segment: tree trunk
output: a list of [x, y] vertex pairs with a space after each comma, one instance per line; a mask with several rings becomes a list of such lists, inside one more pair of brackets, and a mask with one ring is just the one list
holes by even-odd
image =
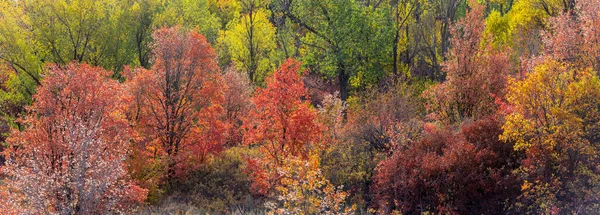
[[338, 64], [338, 69], [337, 67], [338, 73], [338, 77], [340, 88], [340, 96], [341, 100], [345, 102], [347, 100], [349, 92], [349, 76], [345, 70], [344, 66], [340, 64]]

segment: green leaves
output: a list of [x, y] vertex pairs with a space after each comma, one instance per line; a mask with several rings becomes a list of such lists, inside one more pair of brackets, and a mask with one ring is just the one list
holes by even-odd
[[160, 10], [155, 16], [153, 25], [156, 27], [171, 27], [179, 25], [183, 27], [192, 29], [197, 28], [199, 32], [205, 36], [209, 42], [213, 44], [216, 42], [220, 25], [220, 19], [213, 13], [209, 9], [209, 0], [173, 0], [171, 1], [160, 1], [158, 9]]
[[393, 38], [392, 19], [388, 10], [383, 8], [374, 8], [361, 6], [359, 2], [353, 0], [327, 1], [312, 1], [295, 1], [286, 14], [290, 20], [306, 29], [306, 35], [301, 38], [301, 58], [312, 70], [317, 71], [331, 78], [338, 78], [341, 86], [340, 91], [343, 100], [347, 99], [348, 84], [352, 82], [352, 86], [357, 88], [375, 84], [381, 79], [386, 72], [391, 70], [392, 61], [391, 56], [391, 45]]

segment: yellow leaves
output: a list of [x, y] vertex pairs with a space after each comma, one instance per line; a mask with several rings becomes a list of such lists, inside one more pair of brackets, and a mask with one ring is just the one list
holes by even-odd
[[525, 180], [521, 187], [521, 191], [523, 191], [527, 190], [531, 188], [532, 184], [530, 183], [526, 180]]
[[528, 29], [538, 28], [544, 26], [547, 18], [551, 15], [555, 15], [562, 10], [562, 5], [560, 0], [521, 0], [515, 2], [510, 11], [507, 15], [510, 21], [509, 21], [511, 28], [515, 29], [519, 28]]
[[[509, 22], [510, 21], [507, 17], [503, 17], [498, 11], [492, 11], [486, 19], [486, 24], [485, 33], [493, 36], [494, 43], [495, 47], [502, 45], [511, 45], [512, 41], [512, 28]], [[481, 41], [484, 42], [486, 41]]]
[[504, 133], [500, 137], [500, 139], [507, 142], [510, 141], [515, 141], [514, 150], [524, 150], [530, 146], [530, 142], [522, 138], [528, 134], [528, 133], [534, 129], [534, 123], [524, 118], [522, 114], [514, 113], [506, 116], [506, 122], [503, 127]]
[[274, 66], [270, 58], [273, 55], [276, 48], [275, 37], [275, 28], [268, 20], [269, 12], [264, 8], [254, 8], [252, 13], [241, 13], [237, 19], [233, 19], [227, 26], [227, 30], [220, 33], [219, 42], [224, 44], [231, 56], [231, 59], [238, 70], [255, 75], [252, 81], [261, 81], [266, 77], [269, 72], [273, 70]]
[[[598, 123], [600, 115], [600, 83], [591, 70], [580, 70], [572, 65], [559, 62], [548, 58], [538, 66], [522, 80], [510, 80], [507, 96], [509, 104], [505, 123], [503, 127], [504, 132], [500, 137], [503, 141], [515, 141], [514, 150], [523, 151], [526, 156], [522, 163], [521, 172], [529, 179], [536, 179], [536, 181], [525, 181], [521, 186], [522, 194], [520, 198], [531, 199], [541, 208], [552, 208], [556, 201], [554, 189], [565, 189], [559, 186], [563, 183], [568, 183], [575, 187], [563, 192], [580, 192], [571, 190], [580, 188], [579, 181], [570, 181], [568, 177], [585, 178], [589, 176], [581, 173], [576, 169], [589, 169], [589, 165], [596, 165], [597, 148], [591, 143], [594, 130], [598, 128]], [[543, 175], [552, 171], [552, 175]]]
[[348, 193], [341, 191], [341, 187], [336, 189], [322, 174], [319, 165], [319, 161], [318, 153], [313, 151], [306, 160], [296, 157], [289, 157], [284, 160], [278, 171], [281, 177], [280, 184], [276, 186], [277, 194], [276, 198], [278, 202], [270, 202], [265, 205], [271, 210], [268, 214], [321, 214], [325, 213], [332, 214], [349, 214], [355, 210], [355, 205], [349, 208], [345, 208], [343, 203]]

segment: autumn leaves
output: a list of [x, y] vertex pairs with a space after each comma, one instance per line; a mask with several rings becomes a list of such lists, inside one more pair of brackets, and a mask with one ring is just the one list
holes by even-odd
[[21, 121], [26, 127], [24, 131], [14, 130], [7, 142], [11, 145], [5, 152], [7, 161], [3, 171], [7, 176], [3, 189], [9, 193], [2, 197], [0, 210], [6, 214], [18, 213], [45, 214], [83, 214], [122, 213], [130, 210], [130, 205], [143, 202], [146, 198], [146, 190], [139, 187], [129, 179], [127, 170], [123, 163], [128, 155], [130, 142], [134, 134], [128, 123], [124, 112], [129, 99], [121, 83], [107, 77], [111, 74], [103, 69], [83, 64], [72, 64], [64, 66], [49, 65], [48, 72], [34, 98], [35, 102], [29, 109], [30, 114]]
[[[284, 163], [294, 165], [294, 160], [286, 161], [292, 157], [307, 158], [310, 152], [310, 144], [319, 144], [322, 127], [317, 122], [316, 110], [308, 106], [306, 89], [300, 78], [300, 63], [290, 58], [267, 80], [267, 88], [256, 90], [251, 101], [255, 108], [242, 113], [231, 114], [250, 103], [250, 86], [243, 83], [245, 76], [237, 77], [234, 70], [223, 75], [217, 65], [215, 53], [202, 35], [175, 27], [159, 29], [153, 33], [153, 67], [149, 70], [141, 68], [125, 69], [122, 73], [125, 80], [122, 84], [110, 77], [110, 72], [84, 64], [72, 63], [65, 66], [52, 65], [38, 90], [29, 114], [22, 123], [27, 127], [22, 131], [15, 130], [8, 141], [11, 146], [7, 152], [7, 189], [10, 194], [3, 203], [7, 208], [34, 213], [68, 213], [85, 214], [104, 213], [108, 211], [127, 212], [134, 203], [142, 203], [148, 195], [158, 195], [159, 187], [167, 186], [206, 163], [210, 156], [217, 154], [226, 147], [226, 142], [243, 134], [245, 144], [258, 146], [263, 155], [253, 162], [257, 173], [264, 172], [266, 176], [253, 178], [256, 184], [267, 184], [260, 193], [267, 194], [279, 183], [271, 185], [280, 173], [276, 172]], [[337, 195], [330, 184], [326, 186], [333, 195]], [[230, 86], [223, 84], [238, 81]]]

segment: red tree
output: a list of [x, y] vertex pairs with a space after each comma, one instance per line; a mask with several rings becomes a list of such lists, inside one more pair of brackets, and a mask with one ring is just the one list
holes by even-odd
[[34, 103], [29, 109], [30, 114], [22, 122], [27, 128], [23, 131], [14, 130], [8, 141], [10, 146], [5, 153], [8, 162], [3, 169], [8, 176], [6, 180], [9, 193], [8, 205], [17, 206], [19, 213], [32, 214], [89, 214], [122, 213], [131, 208], [131, 203], [144, 201], [146, 195], [144, 190], [140, 189], [127, 179], [127, 173], [123, 163], [126, 158], [132, 134], [123, 113], [123, 105], [129, 101], [117, 82], [108, 78], [110, 73], [99, 68], [94, 68], [87, 65], [70, 64], [64, 67], [52, 66], [34, 98]]
[[[292, 59], [288, 59], [272, 76], [267, 79], [267, 87], [263, 89], [257, 89], [252, 100], [255, 107], [250, 111], [249, 116], [245, 122], [246, 132], [244, 138], [245, 144], [258, 145], [265, 158], [258, 162], [253, 162], [250, 164], [258, 164], [267, 165], [269, 168], [263, 170], [274, 169], [273, 167], [281, 164], [282, 159], [289, 156], [306, 156], [308, 151], [307, 147], [311, 144], [319, 141], [321, 134], [321, 126], [317, 122], [317, 113], [315, 109], [310, 108], [307, 93], [299, 73], [300, 63]], [[264, 193], [268, 186], [265, 180], [273, 179], [272, 175], [262, 172], [261, 168], [254, 170], [255, 184], [260, 191]]]
[[154, 40], [153, 51], [153, 65], [151, 70], [139, 69], [129, 75], [129, 87], [135, 98], [131, 106], [129, 115], [141, 138], [139, 148], [148, 157], [153, 161], [159, 162], [166, 172], [168, 181], [174, 177], [193, 169], [204, 162], [207, 155], [221, 150], [225, 139], [223, 134], [227, 126], [222, 120], [223, 112], [221, 105], [223, 103], [222, 80], [213, 50], [205, 37], [195, 32], [187, 32], [175, 27], [156, 30], [153, 35]]
[[225, 118], [230, 126], [227, 132], [227, 145], [231, 146], [243, 143], [243, 131], [242, 127], [243, 123], [243, 119], [247, 116], [252, 107], [250, 97], [252, 90], [251, 83], [247, 75], [241, 72], [237, 71], [232, 67], [229, 67], [226, 71], [223, 78], [225, 82], [226, 87], [224, 91], [224, 95], [225, 99], [223, 105], [225, 112]]
[[501, 124], [494, 116], [466, 125], [457, 133], [430, 127], [425, 130], [424, 137], [417, 141], [405, 142], [393, 137], [392, 143], [397, 147], [392, 156], [379, 164], [374, 180], [375, 184], [373, 189], [379, 209], [396, 210], [409, 214], [418, 213], [426, 211], [443, 214], [492, 214], [503, 210], [505, 201], [512, 199], [518, 194], [519, 183], [510, 173], [516, 166], [512, 145], [501, 142], [497, 137], [502, 133]]
[[446, 72], [446, 81], [440, 84], [435, 85], [425, 92], [425, 97], [429, 99], [427, 106], [436, 118], [446, 123], [455, 123], [467, 118], [482, 118], [494, 113], [497, 108], [494, 98], [504, 98], [507, 79], [510, 68], [509, 52], [502, 50], [496, 50], [490, 42], [481, 41], [483, 39], [492, 40], [483, 34], [485, 27], [484, 6], [471, 0], [471, 9], [466, 16], [455, 24], [452, 29], [453, 37], [451, 41], [453, 47], [449, 53], [448, 59], [444, 64], [444, 72]]
[[[576, 4], [576, 9], [571, 11], [567, 11], [560, 15], [550, 19], [550, 31], [544, 32], [544, 57], [548, 57], [563, 62], [567, 62], [579, 67], [584, 68], [590, 67], [596, 69], [597, 72], [600, 68], [600, 30], [596, 27], [600, 25], [600, 15], [598, 12], [600, 9], [600, 2], [596, 0], [579, 0]], [[527, 69], [533, 70], [537, 64], [544, 62], [544, 60], [534, 59], [534, 63]]]

